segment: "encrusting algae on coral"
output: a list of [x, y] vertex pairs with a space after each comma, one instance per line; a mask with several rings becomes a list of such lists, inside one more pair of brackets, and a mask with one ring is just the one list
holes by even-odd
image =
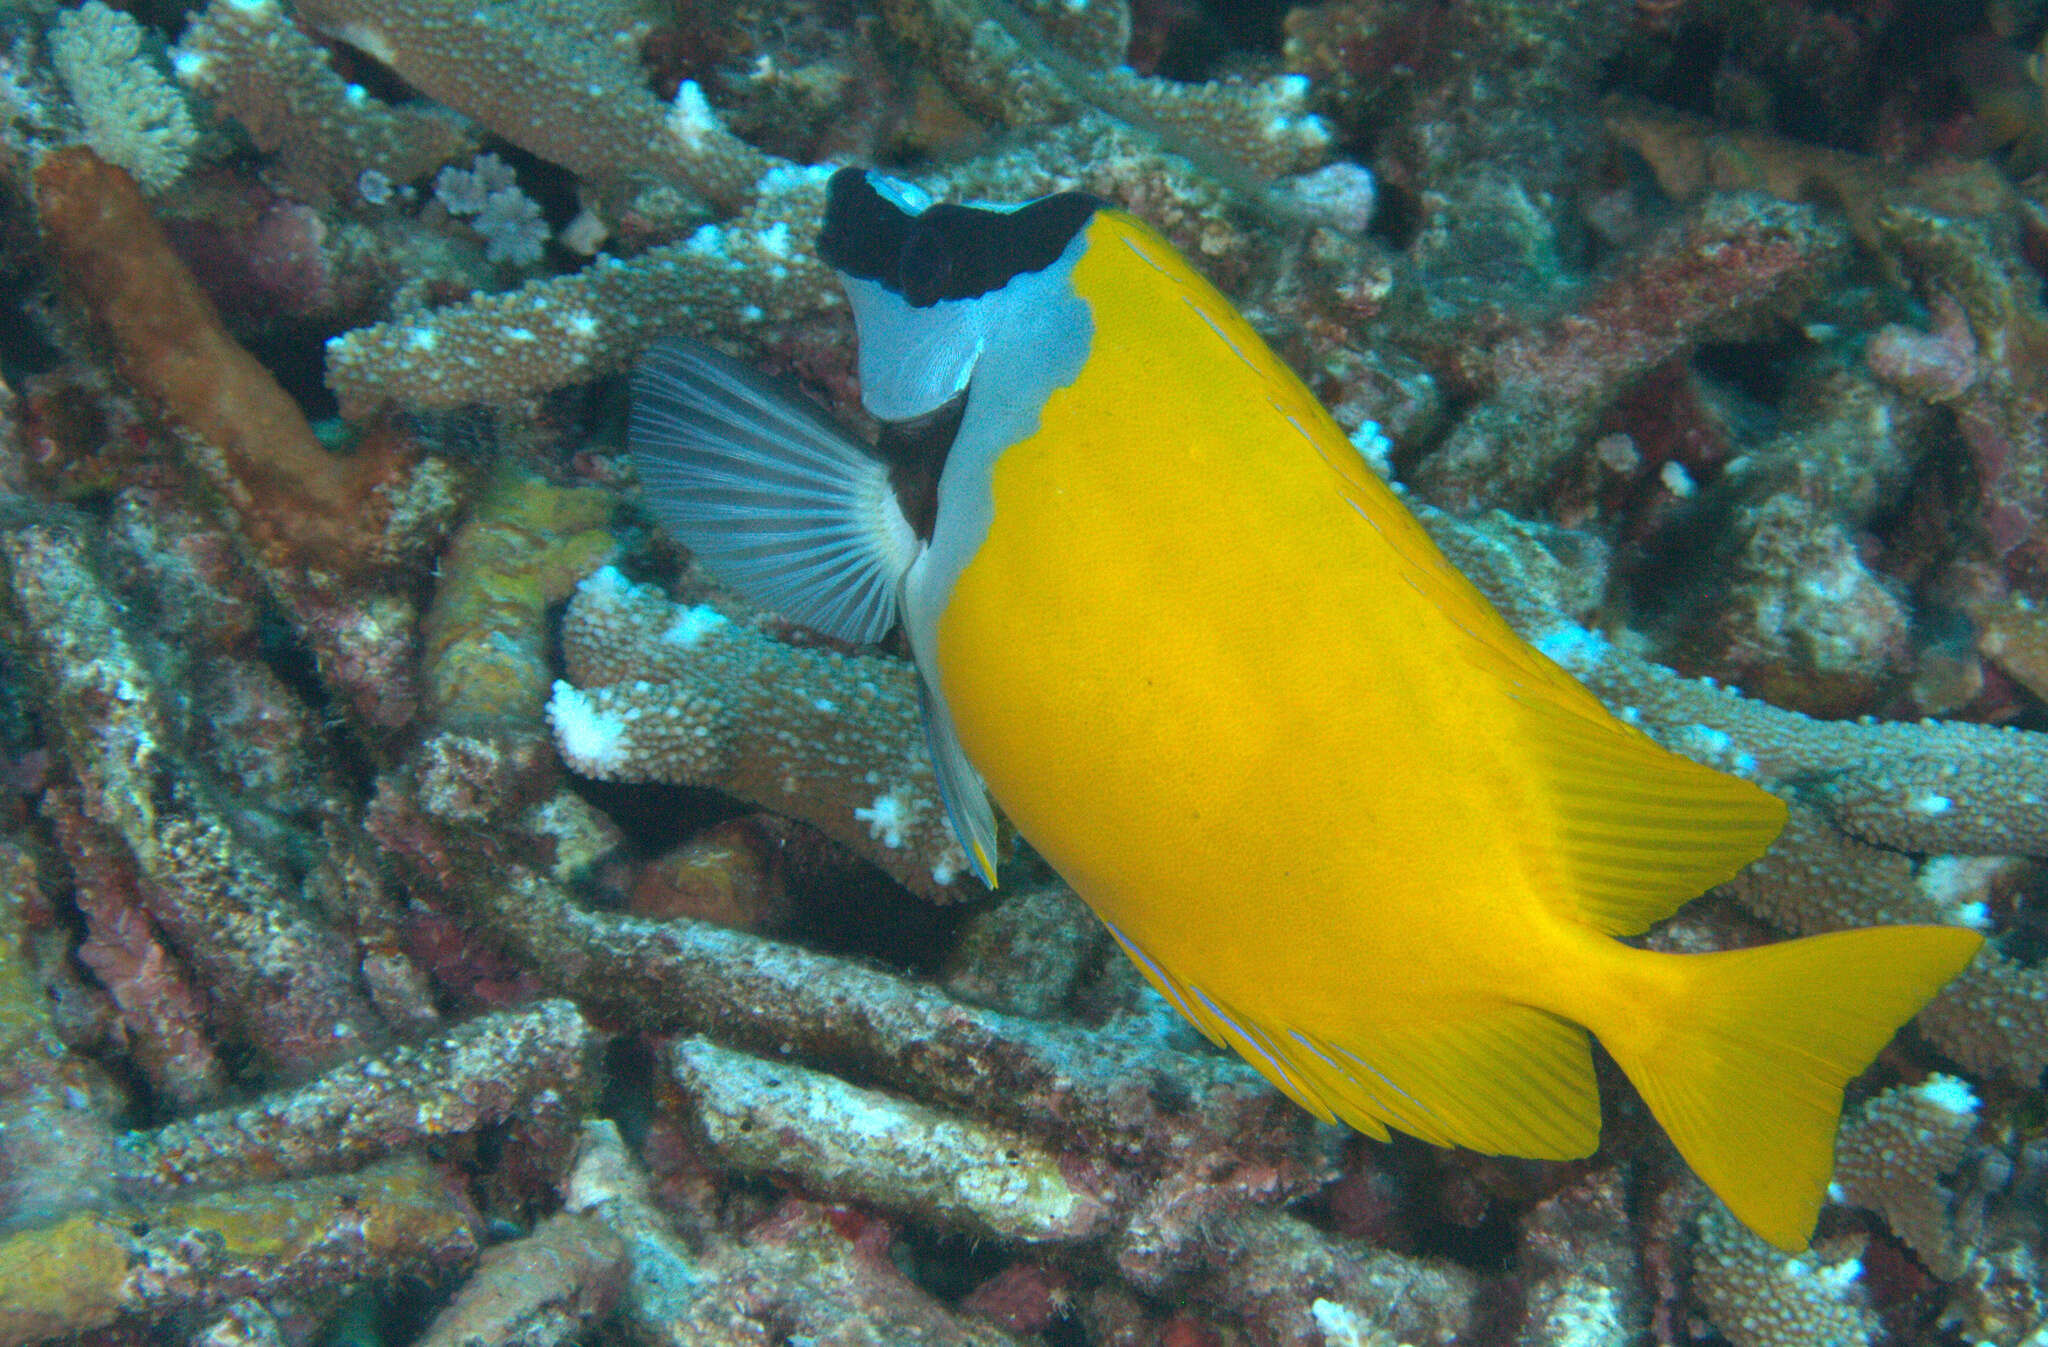
[[[101, 1336], [291, 1347], [322, 1341], [750, 1347], [782, 1339], [985, 1347], [1557, 1347], [2037, 1344], [2048, 1327], [2048, 972], [2039, 937], [2048, 835], [2048, 406], [2039, 5], [1332, 0], [1267, 7], [1026, 1], [216, 0], [188, 7], [45, 0], [0, 11], [0, 521], [0, 1215], [0, 1340]], [[1754, 1101], [1705, 1118], [1684, 1148], [1750, 1219], [1803, 1254], [1776, 1248], [1722, 1209], [1651, 1116], [1685, 1057], [1646, 1038], [1706, 1031], [1712, 1017], [1594, 1006], [1618, 970], [1761, 967], [1793, 951], [1881, 945], [1905, 922], [1976, 958], [1846, 1086], [1914, 992], [1807, 1099], [1799, 1198], [1755, 1197], [1792, 1129]], [[807, 465], [862, 506], [803, 522], [828, 553], [888, 533], [853, 589], [761, 591], [790, 534], [707, 535], [705, 511], [762, 510], [758, 456], [677, 517], [630, 412], [632, 368], [765, 370], [854, 420]], [[1680, 885], [1672, 860], [1714, 811], [1670, 821], [1636, 897], [1597, 904], [1555, 972], [1520, 916], [1597, 885], [1616, 841], [1702, 788], [1737, 819]], [[1517, 998], [1585, 1018], [1616, 1050], [1597, 1117], [1583, 1030], [1536, 1017], [1552, 1059], [1476, 1030]], [[1549, 753], [1525, 731], [1562, 707], [1625, 758], [1644, 809], [1602, 812], [1600, 753]], [[1376, 1129], [1586, 1156], [1533, 1162], [1323, 1127], [1290, 1097]], [[851, 218], [829, 200], [839, 167], [872, 164], [895, 183]]]
[[610, 493], [593, 487], [563, 488], [534, 477], [505, 475], [489, 484], [446, 548], [443, 576], [421, 625], [422, 715], [432, 731], [415, 755], [422, 795], [437, 814], [479, 816], [528, 802], [550, 775], [545, 734], [540, 731], [540, 710], [549, 686], [548, 611], [570, 594], [579, 580], [609, 558], [617, 545], [607, 527], [615, 503]]

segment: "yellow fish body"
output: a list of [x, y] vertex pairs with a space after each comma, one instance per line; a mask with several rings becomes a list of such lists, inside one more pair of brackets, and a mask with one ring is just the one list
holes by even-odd
[[1785, 806], [1757, 787], [1672, 754], [1610, 715], [1580, 684], [1520, 638], [1447, 561], [1296, 377], [1164, 240], [1133, 216], [1071, 194], [1007, 211], [928, 205], [869, 175], [837, 174], [821, 250], [843, 276], [860, 326], [863, 397], [897, 452], [888, 464], [707, 352], [662, 347], [638, 380], [633, 443], [658, 511], [717, 574], [835, 635], [871, 641], [901, 618], [925, 683], [932, 752], [961, 838], [993, 884], [993, 800], [1104, 921], [1150, 982], [1185, 1016], [1318, 1117], [1492, 1153], [1566, 1159], [1595, 1149], [1600, 1117], [1587, 1030], [1599, 1036], [1697, 1172], [1749, 1226], [1782, 1248], [1804, 1247], [1826, 1189], [1843, 1086], [1974, 952], [1982, 938], [1961, 928], [1891, 926], [1696, 957], [1649, 953], [1620, 943], [1758, 856], [1782, 826]]

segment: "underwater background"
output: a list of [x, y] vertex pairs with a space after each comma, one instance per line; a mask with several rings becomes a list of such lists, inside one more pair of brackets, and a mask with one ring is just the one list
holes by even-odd
[[[740, 1344], [1199, 1347], [2048, 1344], [2048, 339], [2048, 4], [2040, 0], [464, 0], [0, 2], [0, 1344]], [[1659, 741], [1785, 797], [1792, 821], [1769, 855], [1646, 937], [1679, 952], [1904, 920], [1973, 926], [1990, 943], [1850, 1089], [1832, 1195], [1811, 1252], [1785, 1256], [1727, 1217], [1604, 1058], [1602, 1147], [1568, 1165], [1488, 1157], [1320, 1127], [1155, 997], [1078, 899], [1013, 839], [1000, 895], [983, 892], [945, 824], [903, 648], [838, 646], [719, 590], [649, 524], [624, 449], [624, 373], [656, 337], [695, 336], [789, 381], [857, 424], [851, 316], [813, 246], [833, 166], [874, 164], [940, 198], [1007, 202], [1079, 188], [1134, 211], [1172, 240], [1290, 362], [1519, 631]]]

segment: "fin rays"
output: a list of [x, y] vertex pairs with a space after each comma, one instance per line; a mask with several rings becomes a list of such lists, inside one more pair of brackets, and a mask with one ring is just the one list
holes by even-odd
[[1218, 1044], [1232, 1048], [1282, 1092], [1324, 1121], [1339, 1120], [1382, 1140], [1392, 1126], [1433, 1144], [1465, 1146], [1488, 1153], [1571, 1159], [1591, 1153], [1599, 1136], [1599, 1104], [1586, 1031], [1544, 1010], [1508, 1003], [1486, 1007], [1445, 1023], [1370, 1026], [1346, 1033], [1344, 1042], [1269, 1021], [1169, 972], [1113, 924], [1105, 923], [1124, 951], [1175, 1009]]
[[838, 639], [865, 644], [880, 639], [896, 621], [900, 583], [919, 545], [895, 500], [886, 467], [824, 416], [812, 412], [737, 363], [694, 343], [670, 342], [651, 348], [635, 376], [630, 442], [652, 508], [671, 533], [694, 553], [708, 572], [759, 602]]

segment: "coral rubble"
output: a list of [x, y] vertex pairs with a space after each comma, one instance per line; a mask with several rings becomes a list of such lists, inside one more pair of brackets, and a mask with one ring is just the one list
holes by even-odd
[[[214, 0], [185, 7], [37, 0], [0, 15], [0, 548], [0, 1341], [559, 1343], [1196, 1347], [2034, 1344], [2048, 1338], [2048, 314], [2043, 5], [1719, 0], [1347, 0], [1256, 6], [1087, 0]], [[901, 648], [849, 649], [744, 604], [653, 533], [621, 445], [621, 375], [661, 335], [707, 339], [859, 418], [846, 302], [813, 247], [833, 166], [875, 162], [938, 200], [1092, 191], [1153, 221], [1296, 367], [1516, 629], [1660, 742], [1781, 795], [1791, 820], [1765, 858], [1645, 937], [1680, 952], [1900, 920], [1972, 926], [1988, 946], [1850, 1090], [1832, 1193], [1810, 1252], [1763, 1246], [1700, 1190], [1618, 1080], [1596, 1155], [1547, 1165], [1337, 1136], [1176, 1018], [1024, 841], [1007, 837], [1003, 892], [980, 889], [947, 822]]]
[[0, 1341], [23, 1342], [119, 1325], [145, 1326], [220, 1312], [244, 1300], [284, 1307], [298, 1300], [335, 1305], [356, 1281], [399, 1272], [427, 1276], [474, 1259], [479, 1240], [474, 1217], [436, 1169], [414, 1155], [343, 1175], [244, 1186], [157, 1203], [82, 1211], [0, 1235], [0, 1282], [9, 1292], [0, 1305]]

